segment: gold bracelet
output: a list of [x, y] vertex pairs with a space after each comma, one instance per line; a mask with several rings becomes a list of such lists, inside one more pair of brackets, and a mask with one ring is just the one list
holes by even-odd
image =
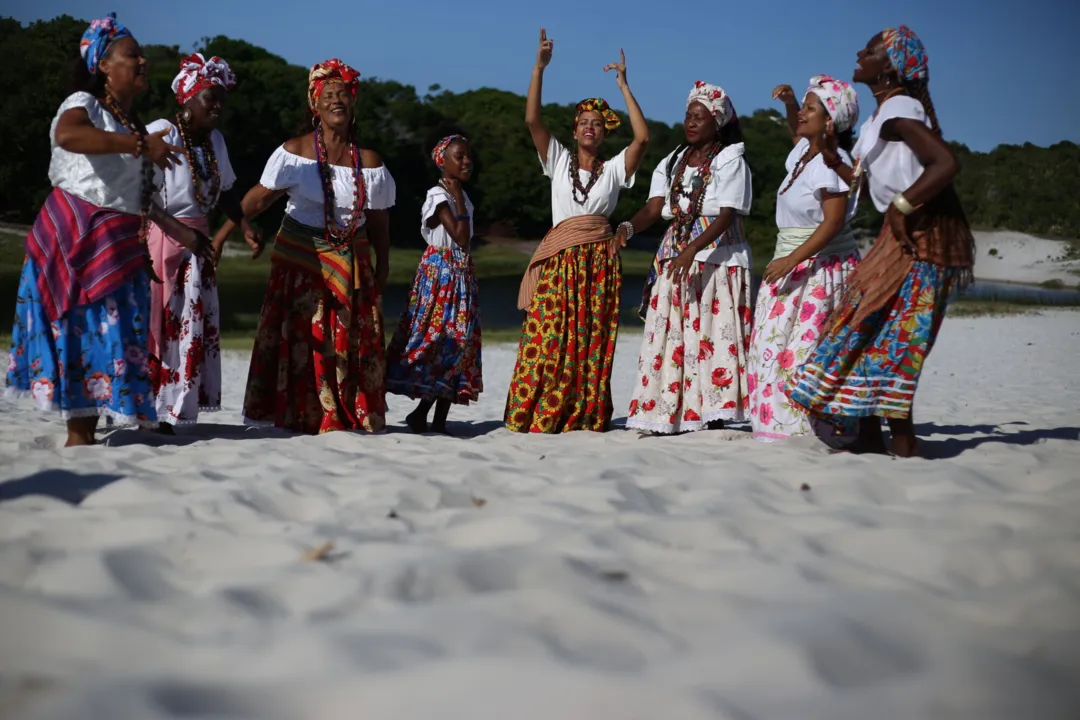
[[903, 215], [907, 216], [914, 212], [915, 209], [902, 193], [896, 193], [893, 198], [891, 204], [897, 208]]

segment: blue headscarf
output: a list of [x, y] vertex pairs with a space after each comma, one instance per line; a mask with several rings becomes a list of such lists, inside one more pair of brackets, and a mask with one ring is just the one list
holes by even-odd
[[928, 80], [928, 57], [924, 46], [920, 38], [907, 25], [901, 25], [896, 28], [887, 28], [882, 34], [886, 52], [892, 65], [902, 80], [907, 81]]
[[80, 53], [85, 62], [87, 67], [91, 74], [95, 73], [101, 60], [113, 42], [126, 37], [131, 37], [131, 33], [127, 28], [116, 21], [116, 15], [114, 11], [104, 18], [93, 20], [83, 35], [80, 42]]

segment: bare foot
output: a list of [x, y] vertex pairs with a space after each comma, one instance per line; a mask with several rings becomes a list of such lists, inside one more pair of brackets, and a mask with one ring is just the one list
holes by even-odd
[[175, 431], [172, 425], [168, 423], [161, 422], [154, 431], [160, 434], [171, 436], [175, 436]]
[[720, 430], [724, 429], [725, 425], [723, 420], [715, 420], [707, 422], [707, 430]]
[[895, 456], [904, 458], [919, 457], [919, 448], [917, 438], [913, 435], [893, 435], [891, 443], [891, 451]]
[[416, 434], [424, 434], [428, 432], [428, 425], [426, 415], [420, 415], [415, 411], [406, 416], [406, 421], [411, 431]]

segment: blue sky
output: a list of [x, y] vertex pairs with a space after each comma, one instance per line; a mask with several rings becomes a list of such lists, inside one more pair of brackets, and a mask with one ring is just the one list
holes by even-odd
[[[874, 33], [890, 25], [908, 24], [924, 39], [930, 56], [931, 90], [946, 136], [985, 152], [1002, 143], [1049, 145], [1062, 140], [1080, 141], [1080, 83], [1073, 40], [1080, 21], [1080, 3], [1073, 0], [1029, 0], [1019, 3], [967, 0], [911, 0], [907, 3], [774, 0], [684, 5], [653, 0], [614, 2], [559, 0], [533, 3], [463, 0], [453, 3], [412, 0], [322, 2], [273, 0], [254, 2], [187, 0], [183, 3], [79, 0], [21, 0], [0, 11], [24, 22], [65, 14], [87, 18], [114, 11], [143, 43], [173, 44], [189, 50], [203, 36], [222, 34], [247, 40], [303, 66], [337, 55], [367, 76], [393, 79], [416, 86], [422, 94], [432, 83], [456, 91], [488, 86], [525, 93], [541, 25], [555, 41], [555, 56], [546, 76], [546, 101], [573, 102], [590, 95], [602, 95], [622, 107], [613, 75], [600, 72], [604, 64], [617, 59], [620, 46], [627, 52], [629, 81], [647, 117], [669, 122], [681, 120], [688, 87], [698, 78], [725, 86], [740, 113], [773, 106], [769, 92], [782, 81], [802, 89], [811, 75], [823, 72], [849, 80], [857, 52]], [[864, 117], [874, 106], [866, 87], [858, 86]]]

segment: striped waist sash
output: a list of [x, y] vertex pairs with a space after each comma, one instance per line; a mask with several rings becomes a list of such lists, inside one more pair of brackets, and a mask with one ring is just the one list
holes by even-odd
[[325, 230], [300, 223], [286, 215], [275, 240], [272, 256], [273, 261], [283, 262], [313, 274], [320, 274], [326, 286], [340, 303], [346, 307], [350, 306], [353, 291], [359, 288], [358, 282], [360, 277], [355, 264], [367, 260], [368, 241], [366, 237], [357, 236], [343, 248], [332, 248], [325, 238]]

